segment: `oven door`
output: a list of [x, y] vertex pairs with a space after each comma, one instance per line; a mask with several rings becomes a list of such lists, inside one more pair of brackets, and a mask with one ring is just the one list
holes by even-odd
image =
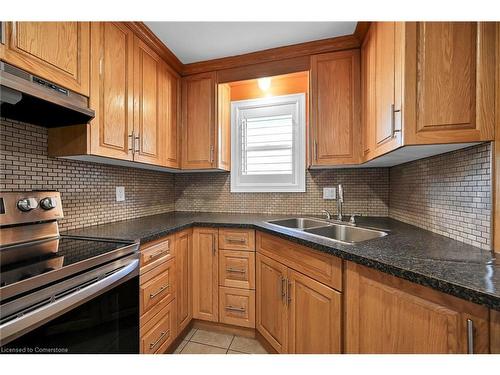
[[129, 257], [76, 277], [37, 292], [2, 305], [2, 315], [3, 321], [0, 327], [0, 338], [2, 343], [0, 353], [84, 353], [98, 354], [103, 353], [139, 353], [139, 290], [138, 259]]

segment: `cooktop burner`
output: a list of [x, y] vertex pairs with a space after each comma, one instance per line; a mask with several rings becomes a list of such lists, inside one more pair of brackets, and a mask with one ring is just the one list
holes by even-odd
[[[89, 238], [61, 236], [59, 237], [3, 247], [0, 247], [0, 290], [4, 299], [6, 288], [32, 280], [40, 280], [42, 276], [50, 274], [54, 276], [49, 281], [65, 276], [63, 271], [71, 269], [71, 273], [85, 270], [122, 256], [121, 251], [135, 244], [129, 241], [107, 240]], [[135, 250], [130, 250], [125, 253], [129, 254]], [[60, 277], [54, 277], [58, 272]]]

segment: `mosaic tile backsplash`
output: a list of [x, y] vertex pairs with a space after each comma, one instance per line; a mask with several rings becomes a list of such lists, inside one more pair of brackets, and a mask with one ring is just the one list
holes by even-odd
[[[372, 216], [388, 216], [485, 249], [490, 249], [491, 192], [490, 145], [485, 144], [389, 168], [363, 169], [311, 170], [306, 173], [306, 193], [230, 193], [230, 173], [222, 172], [174, 174], [47, 157], [47, 130], [41, 127], [0, 119], [0, 190], [6, 191], [43, 189], [60, 191], [63, 199], [65, 217], [61, 224], [61, 229], [71, 229], [171, 211], [235, 212], [319, 215], [322, 208], [336, 213], [336, 201], [322, 199], [323, 188], [343, 184], [345, 192], [344, 214], [359, 213]], [[115, 186], [125, 186], [126, 202], [115, 202]]]
[[390, 168], [390, 175], [389, 216], [394, 218], [472, 245], [486, 249], [491, 249], [491, 170], [490, 166], [491, 154], [491, 145], [487, 143], [397, 166]]

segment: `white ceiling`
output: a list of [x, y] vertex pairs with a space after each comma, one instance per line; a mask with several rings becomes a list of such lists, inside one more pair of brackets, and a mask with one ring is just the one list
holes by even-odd
[[356, 22], [146, 22], [146, 24], [179, 59], [184, 64], [253, 52], [271, 48], [351, 34], [355, 31]]

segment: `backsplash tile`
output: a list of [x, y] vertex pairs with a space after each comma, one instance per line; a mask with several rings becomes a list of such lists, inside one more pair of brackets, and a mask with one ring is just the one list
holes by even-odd
[[297, 214], [321, 215], [321, 209], [327, 209], [333, 213], [337, 213], [336, 200], [322, 200], [323, 187], [333, 187], [339, 184], [343, 184], [345, 201], [343, 210], [345, 214], [358, 213], [373, 216], [388, 216], [388, 168], [375, 168], [368, 169], [308, 170], [306, 174], [306, 193], [230, 193], [230, 173], [224, 172], [178, 174], [175, 178], [176, 211], [198, 211], [244, 213]]
[[491, 152], [491, 144], [487, 143], [397, 166], [390, 168], [389, 216], [396, 219], [484, 249], [490, 249], [491, 245], [490, 235], [491, 231], [491, 172], [490, 168]]
[[[12, 122], [0, 118], [0, 190], [5, 191], [54, 190], [61, 192], [63, 203], [64, 218], [60, 223], [60, 229], [71, 229], [160, 213], [174, 211], [174, 174], [130, 168], [53, 158], [47, 156], [47, 129], [37, 126]], [[116, 203], [115, 186], [125, 186], [126, 201]]]
[[[171, 211], [186, 211], [270, 213], [297, 215], [319, 215], [322, 208], [336, 213], [336, 200], [322, 200], [322, 187], [333, 187], [340, 183], [344, 186], [345, 193], [344, 214], [359, 213], [372, 216], [388, 216], [484, 249], [490, 249], [491, 217], [491, 197], [490, 144], [484, 144], [390, 168], [317, 170], [308, 170], [306, 174], [306, 193], [230, 193], [230, 173], [220, 172], [175, 174], [47, 157], [47, 128], [0, 119], [0, 191], [27, 190], [60, 190], [63, 200], [65, 217], [61, 222], [61, 229], [71, 229]], [[115, 186], [125, 186], [126, 202], [115, 202]]]

